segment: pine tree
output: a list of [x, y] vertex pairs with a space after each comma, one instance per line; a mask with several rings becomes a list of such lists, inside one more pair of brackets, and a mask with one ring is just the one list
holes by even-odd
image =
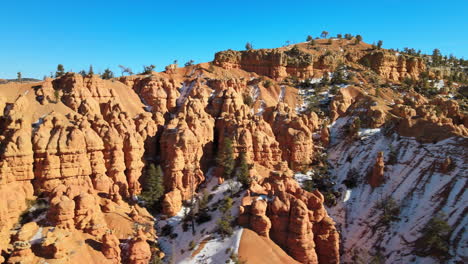
[[20, 83], [22, 80], [22, 74], [23, 73], [19, 72], [17, 74], [17, 79]]
[[237, 169], [237, 177], [239, 182], [246, 188], [247, 188], [250, 186], [252, 179], [251, 180], [250, 175], [249, 170], [250, 172], [249, 166], [247, 162], [246, 155], [245, 153], [241, 153], [238, 159], [239, 159], [239, 166]]
[[65, 73], [64, 66], [62, 64], [58, 64], [56, 74], [55, 72], [55, 77], [57, 78], [63, 76]]
[[224, 140], [224, 144], [221, 150], [219, 151], [217, 156], [216, 161], [218, 165], [219, 166], [223, 168], [223, 177], [226, 179], [230, 179], [233, 171], [234, 169], [235, 162], [233, 157], [232, 140], [226, 137]]
[[143, 187], [143, 191], [139, 197], [146, 203], [147, 208], [154, 210], [161, 198], [164, 194], [163, 180], [163, 176], [162, 171], [160, 166], [156, 166], [152, 163], [146, 168], [146, 181]]
[[101, 76], [102, 79], [109, 79], [114, 78], [114, 75], [112, 71], [108, 68], [107, 68]]
[[87, 75], [86, 71], [84, 70], [82, 70], [77, 73], [84, 77]]
[[217, 221], [217, 230], [218, 232], [223, 238], [232, 235], [233, 231], [231, 224], [232, 220], [231, 209], [233, 205], [233, 201], [231, 197], [226, 197], [223, 201], [223, 203], [220, 209], [222, 213], [222, 217]]
[[381, 40], [379, 40], [377, 44], [378, 49], [381, 49], [383, 44], [383, 41]]
[[355, 42], [355, 44], [359, 44], [363, 39], [361, 35], [356, 35]]
[[308, 42], [312, 40], [314, 38], [310, 35], [308, 35], [306, 41], [308, 41]]
[[94, 75], [93, 67], [91, 64], [88, 72], [89, 77], [90, 76]]
[[329, 33], [330, 32], [325, 31], [322, 31], [321, 36], [321, 37], [325, 39], [326, 37], [327, 39], [327, 37]]
[[248, 42], [247, 42], [245, 46], [246, 50], [252, 50], [253, 48], [253, 47], [252, 43]]
[[450, 250], [450, 239], [451, 227], [444, 218], [444, 215], [438, 214], [428, 221], [428, 222], [420, 231], [422, 236], [414, 242], [415, 250], [416, 255], [425, 257], [429, 256], [437, 259], [442, 262], [448, 260], [451, 256], [449, 252]]

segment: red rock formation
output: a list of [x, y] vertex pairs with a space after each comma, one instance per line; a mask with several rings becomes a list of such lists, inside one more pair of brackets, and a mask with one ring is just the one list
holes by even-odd
[[406, 55], [397, 55], [384, 51], [375, 51], [371, 53], [366, 55], [360, 59], [361, 63], [370, 65], [371, 68], [381, 76], [387, 79], [395, 81], [400, 81], [407, 77], [417, 80], [422, 72], [426, 71], [426, 66], [422, 58], [415, 57], [411, 57]]
[[[339, 263], [339, 255], [338, 248], [339, 236], [334, 226], [334, 222], [328, 216], [323, 205], [324, 199], [322, 195], [317, 191], [310, 193], [301, 189], [298, 185], [292, 178], [292, 172], [282, 166], [278, 166], [277, 169], [282, 172], [272, 172], [269, 177], [261, 180], [261, 186], [256, 187], [257, 192], [262, 188], [269, 191], [268, 199], [273, 199], [270, 201], [258, 200], [259, 198], [251, 188], [250, 193], [253, 195], [244, 197], [240, 211], [240, 215], [238, 219], [239, 224], [253, 229], [263, 236], [269, 230], [269, 234], [272, 240], [280, 246], [295, 259], [302, 263]], [[263, 218], [263, 212], [266, 204], [266, 215], [271, 222], [271, 230], [267, 220]]]
[[146, 240], [147, 239], [141, 229], [140, 228], [136, 236], [131, 240], [129, 244], [128, 255], [128, 263], [131, 264], [148, 264], [150, 259], [151, 259], [151, 252], [150, 247]]
[[107, 231], [104, 235], [102, 239], [102, 252], [106, 258], [110, 260], [111, 262], [112, 263], [117, 264], [121, 263], [121, 258], [120, 253], [121, 255], [120, 243], [116, 236], [109, 231]]
[[165, 113], [173, 110], [176, 106], [176, 101], [180, 94], [177, 88], [181, 86], [177, 84], [175, 80], [170, 78], [167, 78], [162, 75], [141, 76], [137, 75], [138, 76], [131, 76], [121, 77], [120, 81], [125, 84], [132, 88], [144, 101], [147, 105], [151, 106], [153, 112]]
[[[21, 213], [27, 209], [26, 199], [33, 199], [33, 187], [30, 181], [34, 178], [33, 169], [33, 156], [31, 138], [31, 127], [25, 123], [23, 119], [11, 119], [6, 121], [6, 127], [0, 128], [0, 248], [5, 248], [9, 241], [9, 231], [17, 221]], [[5, 116], [5, 118], [11, 118], [11, 116]]]
[[328, 147], [330, 140], [330, 131], [329, 133], [328, 123], [325, 123], [322, 127], [320, 135], [320, 139], [323, 147]]
[[312, 134], [308, 127], [299, 116], [297, 116], [289, 106], [283, 103], [279, 103], [273, 113], [271, 124], [277, 140], [278, 140], [282, 153], [282, 159], [288, 161], [292, 169], [299, 169], [302, 167], [308, 166], [312, 160], [314, 152]]
[[384, 182], [384, 168], [385, 168], [383, 152], [379, 152], [377, 156], [376, 161], [369, 179], [369, 183], [373, 188], [378, 187]]
[[236, 51], [230, 50], [219, 52], [215, 54], [214, 64], [225, 69], [230, 69], [237, 68], [263, 75], [269, 76], [273, 79], [280, 80], [288, 76], [296, 76], [302, 79], [311, 77], [313, 74], [313, 65], [312, 56], [301, 51], [297, 50], [284, 51], [276, 49], [263, 49], [259, 50]]

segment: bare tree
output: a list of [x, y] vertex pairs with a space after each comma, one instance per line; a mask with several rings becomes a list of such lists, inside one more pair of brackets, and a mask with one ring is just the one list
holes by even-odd
[[133, 73], [131, 69], [131, 68], [123, 66], [124, 65], [119, 65], [118, 67], [120, 68], [122, 72], [122, 76], [124, 76], [125, 73], [128, 73], [130, 75], [134, 74]]

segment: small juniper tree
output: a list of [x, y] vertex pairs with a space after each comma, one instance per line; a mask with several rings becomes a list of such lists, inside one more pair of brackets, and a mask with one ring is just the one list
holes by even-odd
[[342, 37], [342, 34], [337, 34], [337, 38], [340, 39], [342, 39], [343, 35]]
[[55, 72], [55, 77], [57, 78], [63, 76], [65, 73], [64, 66], [62, 64], [58, 64], [56, 74]]
[[147, 66], [143, 66], [143, 70], [144, 69], [142, 73], [143, 74], [151, 74], [151, 72], [157, 67], [154, 65], [151, 65]]
[[87, 75], [86, 71], [84, 70], [82, 70], [77, 73], [84, 77]]
[[223, 168], [223, 177], [226, 179], [230, 179], [233, 171], [234, 170], [235, 160], [234, 162], [232, 143], [231, 139], [227, 138], [224, 139], [224, 143], [221, 150], [218, 151], [218, 156], [217, 154], [216, 161], [217, 165]]
[[194, 60], [189, 60], [189, 61], [185, 63], [185, 67], [192, 66], [194, 64]]
[[377, 44], [378, 49], [381, 49], [383, 44], [383, 41], [381, 40], [379, 40]]
[[114, 75], [112, 71], [108, 68], [106, 69], [105, 69], [103, 74], [101, 76], [102, 79], [110, 79], [114, 78]]
[[355, 40], [355, 44], [359, 44], [363, 39], [361, 35], [356, 35]]
[[311, 35], [310, 35], [308, 35], [306, 41], [309, 42], [314, 39], [313, 38]]
[[251, 42], [247, 42], [245, 46], [245, 49], [248, 50], [252, 50], [253, 48], [253, 46]]
[[145, 184], [143, 184], [143, 190], [140, 197], [145, 203], [147, 208], [153, 211], [157, 208], [158, 203], [164, 194], [163, 180], [163, 176], [162, 171], [160, 166], [155, 166], [152, 162], [147, 168], [145, 173], [146, 179]]
[[329, 33], [330, 32], [324, 31], [322, 31], [321, 36], [323, 38], [327, 38], [327, 37]]
[[436, 259], [442, 262], [444, 262], [451, 258], [451, 256], [449, 252], [450, 248], [450, 234], [452, 229], [445, 219], [445, 216], [442, 214], [438, 214], [428, 221], [428, 222], [420, 231], [421, 237], [417, 239], [414, 243], [415, 251], [414, 249], [416, 255], [424, 257], [431, 257]]

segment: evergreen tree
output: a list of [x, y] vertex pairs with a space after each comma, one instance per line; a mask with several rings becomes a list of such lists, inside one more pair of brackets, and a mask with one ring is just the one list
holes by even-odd
[[330, 32], [324, 31], [322, 31], [321, 36], [323, 38], [327, 38], [327, 37], [329, 33]]
[[230, 236], [233, 234], [233, 230], [231, 224], [232, 220], [231, 209], [233, 205], [233, 201], [231, 197], [227, 197], [223, 200], [223, 204], [220, 208], [221, 213], [222, 211], [222, 216], [217, 222], [217, 230], [220, 235], [224, 238], [225, 237]]
[[252, 43], [248, 42], [247, 42], [245, 46], [246, 50], [252, 50], [253, 48], [253, 47]]
[[363, 39], [361, 35], [356, 35], [355, 42], [355, 44], [359, 44]]
[[140, 198], [144, 201], [146, 205], [150, 210], [154, 210], [161, 198], [164, 194], [163, 180], [163, 176], [162, 171], [160, 166], [155, 166], [152, 162], [147, 168], [145, 173], [146, 178], [146, 182], [143, 186], [143, 190], [140, 196]]
[[155, 65], [150, 65], [148, 66], [143, 66], [144, 70], [143, 70], [142, 74], [151, 74], [152, 72], [156, 67]]
[[450, 239], [451, 227], [444, 218], [445, 215], [439, 214], [434, 217], [428, 221], [428, 222], [420, 231], [422, 235], [420, 238], [415, 241], [415, 253], [416, 255], [425, 257], [429, 256], [437, 259], [442, 262], [448, 260], [451, 256], [449, 252], [450, 248]]
[[383, 44], [383, 41], [381, 40], [379, 40], [377, 44], [378, 49], [381, 49]]
[[239, 182], [246, 188], [248, 188], [250, 185], [252, 180], [250, 177], [250, 172], [249, 174], [250, 168], [249, 170], [249, 165], [247, 162], [246, 155], [245, 153], [241, 153], [238, 159], [239, 159], [239, 166], [237, 169], [237, 177]]
[[89, 68], [88, 75], [90, 76], [94, 75], [93, 67], [91, 64]]
[[192, 66], [194, 64], [194, 60], [189, 60], [189, 61], [185, 63], [185, 67]]
[[19, 72], [17, 74], [17, 79], [20, 83], [22, 80], [22, 74], [23, 73]]
[[308, 42], [314, 39], [313, 38], [311, 35], [310, 35], [308, 35], [306, 41]]
[[56, 74], [55, 72], [55, 77], [57, 78], [63, 76], [65, 73], [64, 66], [62, 64], [58, 64]]
[[226, 179], [230, 179], [233, 171], [234, 169], [235, 162], [233, 157], [232, 140], [226, 137], [224, 140], [224, 143], [221, 150], [218, 151], [218, 155], [217, 156], [216, 161], [218, 165], [219, 166], [223, 168], [223, 177]]
[[106, 69], [105, 69], [103, 74], [101, 76], [102, 79], [109, 79], [114, 78], [114, 75], [112, 71], [108, 68]]
[[77, 73], [84, 77], [87, 75], [86, 71], [84, 70], [82, 70]]

